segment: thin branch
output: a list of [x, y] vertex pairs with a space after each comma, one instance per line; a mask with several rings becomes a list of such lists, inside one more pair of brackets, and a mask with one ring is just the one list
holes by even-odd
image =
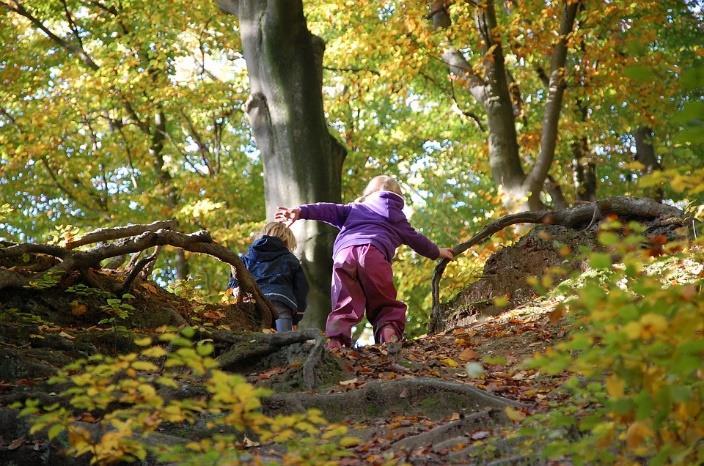
[[327, 71], [342, 72], [351, 72], [355, 73], [364, 72], [368, 72], [380, 77], [380, 72], [374, 69], [358, 67], [341, 67], [323, 66], [322, 69]]
[[454, 86], [454, 82], [452, 81], [450, 82], [451, 96], [456, 108], [466, 117], [469, 118], [475, 122], [481, 131], [485, 132], [486, 128], [482, 122], [481, 118], [473, 112], [468, 111], [461, 108], [455, 92]]
[[180, 113], [187, 123], [191, 137], [195, 140], [197, 146], [203, 163], [206, 167], [210, 176], [214, 174], [213, 170], [210, 164], [209, 155], [209, 149], [207, 143], [203, 139], [201, 135], [196, 128], [193, 122], [183, 109], [181, 109]]
[[119, 125], [117, 128], [120, 135], [124, 143], [125, 150], [128, 162], [130, 169], [130, 177], [134, 188], [138, 190], [138, 185], [136, 175], [136, 171], [133, 162], [132, 150], [128, 140], [124, 134], [123, 125]]
[[4, 7], [10, 11], [19, 14], [27, 19], [39, 29], [48, 37], [58, 45], [78, 58], [87, 66], [94, 71], [100, 67], [97, 64], [81, 47], [71, 43], [60, 37], [46, 26], [42, 21], [35, 16], [20, 3], [16, 0], [13, 7], [4, 1], [0, 1], [0, 6]]
[[131, 286], [133, 282], [140, 273], [146, 266], [155, 261], [159, 252], [159, 247], [156, 247], [154, 253], [147, 257], [140, 260], [133, 266], [124, 282], [119, 291], [118, 294], [120, 296], [129, 291]]
[[67, 197], [78, 205], [89, 211], [93, 208], [86, 204], [77, 197], [66, 187], [60, 182], [56, 174], [50, 165], [46, 157], [41, 157], [41, 161], [57, 188], [64, 193]]
[[66, 0], [61, 0], [62, 5], [64, 9], [66, 19], [67, 19], [70, 28], [75, 38], [78, 43], [81, 50], [88, 55], [85, 51], [84, 45], [77, 26], [71, 14]]
[[543, 84], [546, 88], [549, 88], [549, 78], [546, 73], [543, 67], [538, 65], [535, 69], [536, 73], [537, 73], [539, 78]]

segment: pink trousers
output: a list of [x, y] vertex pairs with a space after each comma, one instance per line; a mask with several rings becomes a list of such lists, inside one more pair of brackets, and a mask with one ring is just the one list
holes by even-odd
[[376, 247], [368, 245], [352, 246], [339, 251], [334, 258], [331, 295], [333, 308], [327, 319], [325, 335], [347, 346], [351, 346], [351, 328], [363, 319], [365, 313], [374, 330], [375, 342], [383, 342], [382, 329], [387, 326], [392, 327], [399, 340], [403, 336], [405, 325], [406, 305], [396, 299], [397, 293], [394, 286], [391, 265]]

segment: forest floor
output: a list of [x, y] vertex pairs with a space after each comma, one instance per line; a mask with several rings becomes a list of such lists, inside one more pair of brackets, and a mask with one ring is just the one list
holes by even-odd
[[[574, 321], [565, 316], [557, 294], [538, 297], [525, 280], [559, 264], [569, 271], [585, 272], [585, 263], [564, 251], [576, 250], [580, 244], [594, 248], [597, 226], [579, 230], [555, 226], [538, 226], [514, 245], [500, 249], [485, 264], [483, 277], [440, 308], [443, 314], [434, 318], [444, 326], [436, 333], [393, 344], [327, 351], [320, 331], [312, 330], [279, 334], [255, 331], [261, 327], [254, 304], [206, 305], [179, 298], [148, 281], [137, 279], [131, 286], [129, 318], [121, 320], [121, 328], [104, 320], [125, 304], [98, 289], [85, 286], [79, 273], [69, 274], [58, 284], [0, 288], [0, 464], [44, 465], [88, 464], [88, 458], [77, 460], [63, 456], [65, 444], [29, 434], [27, 418], [19, 418], [15, 403], [34, 398], [49, 404], [57, 399], [56, 388], [46, 381], [64, 365], [97, 353], [116, 355], [140, 350], [134, 342], [146, 335], [156, 336], [165, 325], [198, 327], [194, 339], [206, 339], [214, 344], [213, 356], [222, 370], [241, 374], [252, 384], [273, 389], [273, 394], [262, 400], [264, 412], [272, 416], [318, 408], [329, 421], [345, 424], [357, 440], [348, 444], [348, 456], [340, 460], [341, 465], [432, 464], [542, 464], [532, 452], [524, 453], [512, 436], [519, 420], [561, 401], [563, 376], [550, 376], [525, 366], [525, 360], [566, 338]], [[210, 432], [182, 424], [158, 429], [162, 439], [183, 443]], [[96, 269], [91, 280], [112, 290], [125, 281], [125, 273]], [[258, 443], [256, 438], [245, 443], [253, 455], [275, 460], [284, 454], [280, 446]], [[193, 386], [193, 378], [169, 396], [206, 396], [202, 387]], [[34, 265], [4, 260], [0, 255], [0, 272], [20, 273]], [[101, 423], [101, 413], [82, 413], [80, 422]], [[509, 297], [506, 307], [497, 309], [496, 295]]]
[[[514, 420], [547, 409], [550, 402], [559, 400], [561, 396], [557, 389], [565, 379], [560, 376], [547, 376], [522, 364], [527, 358], [550, 347], [567, 335], [566, 319], [555, 308], [556, 302], [549, 299], [538, 300], [496, 316], [481, 317], [471, 324], [435, 335], [427, 335], [403, 342], [400, 349], [381, 344], [352, 349], [345, 348], [335, 352], [349, 378], [325, 388], [323, 393], [340, 393], [356, 391], [376, 382], [423, 380], [430, 384], [443, 381], [474, 387], [506, 399], [519, 402], [510, 412]], [[416, 465], [435, 464], [492, 464], [517, 464], [521, 457], [505, 463], [502, 459], [504, 452], [482, 452], [483, 446], [494, 437], [503, 437], [512, 421], [496, 408], [484, 410], [443, 399], [437, 398], [423, 400], [415, 413], [405, 409], [384, 411], [382, 415], [366, 415], [361, 409], [359, 414], [342, 419], [362, 441], [352, 449], [350, 457], [341, 461], [341, 465], [380, 465], [395, 461]], [[254, 384], [267, 380], [282, 369], [275, 368], [268, 371], [249, 373], [248, 380]], [[467, 419], [478, 412], [482, 415], [471, 421]], [[276, 455], [276, 450], [264, 450], [267, 455]], [[497, 458], [487, 458], [489, 453]]]
[[[214, 328], [223, 325], [237, 331], [223, 332], [216, 344], [216, 355], [226, 369], [243, 374], [254, 385], [273, 388], [275, 394], [264, 402], [264, 410], [273, 415], [317, 406], [330, 421], [346, 424], [359, 443], [349, 448], [349, 456], [340, 461], [343, 465], [487, 463], [508, 453], [483, 449], [482, 445], [505, 434], [503, 430], [525, 415], [546, 409], [549, 402], [557, 399], [561, 378], [542, 375], [520, 364], [528, 357], [543, 350], [567, 334], [564, 317], [554, 309], [557, 301], [539, 297], [494, 316], [464, 316], [459, 327], [391, 345], [373, 345], [322, 353], [316, 363], [314, 386], [306, 385], [301, 376], [301, 370], [321, 341], [316, 332], [293, 333], [285, 343], [274, 339], [287, 335], [252, 332], [257, 326], [249, 311], [235, 306], [199, 305], [174, 296], [148, 281], [136, 281], [133, 288], [131, 328], [118, 331], [99, 320], [106, 316], [105, 297], [80, 287], [79, 277], [70, 278], [62, 287], [39, 290], [0, 290], [0, 335], [0, 416], [5, 422], [0, 429], [0, 464], [55, 464], [61, 449], [27, 433], [27, 422], [18, 422], [14, 411], [9, 408], [13, 403], [34, 397], [47, 397], [56, 389], [45, 382], [60, 367], [76, 359], [97, 353], [117, 354], [136, 350], [133, 340], [154, 333], [160, 326], [186, 323]], [[253, 447], [252, 452], [274, 460], [284, 453], [277, 446], [264, 444]], [[122, 275], [105, 270], [100, 279], [121, 281]], [[100, 417], [86, 416], [85, 422], [100, 422]]]

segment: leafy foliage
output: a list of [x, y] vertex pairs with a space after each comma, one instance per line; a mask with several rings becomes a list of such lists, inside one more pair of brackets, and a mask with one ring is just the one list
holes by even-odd
[[[213, 344], [207, 341], [192, 342], [196, 330], [189, 326], [177, 332], [164, 332], [158, 338], [159, 344], [154, 344], [150, 336], [135, 340], [135, 344], [145, 348], [138, 352], [112, 357], [97, 355], [77, 361], [63, 368], [49, 383], [64, 387], [55, 404], [43, 406], [37, 401], [28, 400], [21, 414], [32, 418], [32, 433], [45, 430], [50, 440], [65, 433], [70, 455], [77, 457], [88, 454], [94, 464], [112, 464], [123, 461], [144, 460], [150, 454], [162, 460], [182, 464], [259, 464], [258, 460], [243, 449], [254, 444], [250, 437], [259, 442], [282, 444], [288, 447], [283, 459], [283, 464], [336, 464], [336, 459], [346, 455], [344, 447], [356, 444], [357, 439], [346, 435], [347, 427], [327, 423], [319, 411], [311, 410], [305, 413], [271, 417], [261, 413], [261, 398], [269, 394], [267, 390], [253, 387], [240, 376], [221, 371], [211, 355], [214, 349]], [[166, 427], [198, 431], [197, 424], [206, 424], [205, 432], [186, 443], [168, 444], [167, 438], [157, 432]], [[189, 380], [202, 382], [206, 392], [183, 397], [175, 396], [174, 390]], [[173, 350], [169, 352], [163, 346], [168, 344]]]
[[[550, 373], [565, 371], [573, 375], [564, 386], [571, 394], [567, 405], [553, 407], [548, 414], [537, 417], [532, 424], [547, 423], [546, 435], [549, 446], [544, 453], [550, 457], [570, 457], [578, 464], [629, 464], [648, 457], [651, 464], [696, 464], [704, 459], [702, 445], [704, 434], [704, 388], [700, 363], [704, 354], [703, 333], [704, 302], [701, 298], [703, 251], [701, 243], [689, 246], [671, 245], [667, 249], [681, 251], [654, 261], [647, 260], [650, 249], [640, 249], [644, 240], [635, 224], [626, 227], [634, 233], [623, 238], [612, 232], [604, 230], [599, 239], [610, 250], [608, 254], [596, 253], [591, 256], [591, 266], [601, 271], [601, 275], [587, 279], [575, 298], [566, 304], [576, 324], [570, 339], [531, 361], [531, 365]], [[611, 226], [619, 229], [623, 226], [616, 223]], [[537, 433], [534, 428], [525, 433]]]

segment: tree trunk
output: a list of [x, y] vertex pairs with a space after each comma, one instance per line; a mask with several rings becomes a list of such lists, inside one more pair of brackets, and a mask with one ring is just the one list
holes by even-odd
[[596, 189], [597, 185], [596, 172], [596, 166], [590, 157], [588, 142], [586, 137], [582, 137], [577, 141], [572, 142], [573, 164], [573, 177], [577, 200], [591, 202], [596, 200]]
[[[322, 88], [322, 60], [325, 42], [308, 31], [301, 0], [270, 0], [265, 2], [258, 0], [217, 0], [223, 11], [238, 15], [240, 31], [249, 78], [251, 94], [246, 108], [264, 167], [264, 182], [267, 217], [271, 219], [278, 206], [291, 206], [318, 201], [341, 202], [341, 173], [345, 150], [329, 133], [323, 109]], [[331, 246], [336, 233], [332, 228], [318, 222], [299, 222], [293, 227], [299, 244], [298, 251], [311, 286], [308, 309], [302, 326], [322, 327], [330, 310]]]
[[524, 183], [526, 193], [530, 196], [528, 204], [532, 210], [539, 209], [542, 204], [539, 197], [544, 183], [553, 160], [558, 137], [558, 126], [564, 92], [566, 86], [565, 79], [565, 63], [566, 65], [568, 35], [572, 32], [581, 1], [568, 1], [563, 4], [563, 13], [560, 24], [558, 42], [554, 45], [551, 58], [551, 67], [548, 86], [548, 95], [543, 118], [543, 124], [541, 133], [540, 150], [535, 163]]
[[[652, 129], [648, 127], [640, 127], [633, 133], [636, 147], [635, 160], [639, 162], [644, 166], [643, 171], [644, 174], [649, 174], [657, 170], [663, 170], [659, 162], [652, 142], [653, 141], [654, 133]], [[652, 197], [661, 202], [664, 195], [662, 187], [659, 187], [654, 190]]]
[[[494, 0], [489, 0], [475, 6], [475, 22], [481, 41], [483, 76], [477, 76], [460, 51], [448, 47], [443, 51], [443, 58], [451, 73], [461, 80], [471, 94], [486, 110], [489, 130], [489, 161], [494, 182], [500, 187], [504, 204], [511, 211], [529, 209], [538, 210], [544, 207], [540, 198], [553, 158], [558, 135], [557, 131], [565, 85], [564, 70], [567, 53], [567, 38], [574, 26], [575, 18], [581, 2], [564, 2], [564, 10], [560, 25], [558, 42], [553, 46], [549, 84], [549, 91], [543, 121], [540, 152], [531, 171], [527, 175], [521, 164], [514, 114], [501, 40], [494, 33], [498, 28]], [[446, 1], [436, 0], [431, 3], [430, 17], [434, 28], [448, 28], [451, 24]]]

